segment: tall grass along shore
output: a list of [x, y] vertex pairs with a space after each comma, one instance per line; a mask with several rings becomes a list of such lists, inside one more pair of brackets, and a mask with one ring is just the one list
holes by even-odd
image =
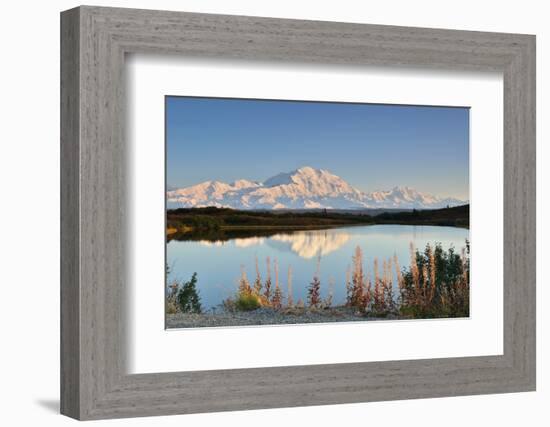
[[[252, 276], [242, 265], [235, 294], [226, 299], [217, 307], [206, 312], [202, 309], [199, 292], [196, 287], [198, 279], [196, 274], [186, 283], [171, 278], [168, 286], [166, 306], [168, 327], [230, 326], [244, 325], [348, 321], [374, 319], [416, 319], [469, 317], [469, 305], [470, 245], [467, 239], [464, 247], [459, 251], [452, 247], [445, 251], [439, 243], [427, 244], [425, 248], [419, 249], [410, 244], [409, 259], [403, 265], [396, 255], [387, 259], [374, 259], [372, 265], [365, 268], [363, 250], [358, 245], [351, 256], [349, 267], [339, 281], [331, 276], [326, 283], [321, 282], [320, 271], [321, 257], [317, 258], [317, 264], [307, 288], [306, 299], [294, 299], [292, 266], [280, 266], [277, 259], [265, 258], [265, 274], [262, 278], [259, 266], [260, 262], [256, 257]], [[334, 291], [337, 286], [345, 286], [345, 301], [334, 302]]]

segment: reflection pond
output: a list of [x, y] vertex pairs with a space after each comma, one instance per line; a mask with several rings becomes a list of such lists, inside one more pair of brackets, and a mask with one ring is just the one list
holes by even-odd
[[440, 243], [445, 251], [452, 246], [460, 252], [469, 237], [469, 230], [464, 228], [433, 226], [387, 225], [370, 225], [325, 229], [274, 233], [268, 236], [251, 236], [218, 240], [211, 236], [203, 240], [182, 238], [170, 240], [167, 245], [167, 264], [170, 268], [170, 278], [187, 281], [195, 271], [198, 278], [197, 287], [199, 291], [203, 308], [209, 310], [221, 304], [224, 299], [235, 295], [243, 267], [252, 283], [256, 275], [255, 261], [257, 257], [262, 280], [265, 280], [267, 268], [266, 257], [271, 259], [271, 275], [273, 283], [275, 278], [274, 265], [275, 259], [279, 269], [279, 281], [285, 298], [287, 293], [287, 277], [289, 266], [292, 270], [292, 294], [294, 301], [307, 299], [307, 288], [319, 266], [322, 297], [327, 296], [329, 286], [333, 286], [333, 303], [337, 305], [346, 302], [346, 272], [351, 264], [355, 247], [360, 246], [363, 251], [364, 267], [367, 273], [372, 275], [373, 263], [376, 257], [380, 262], [396, 255], [401, 266], [409, 266], [411, 241], [416, 248], [422, 249], [428, 244]]

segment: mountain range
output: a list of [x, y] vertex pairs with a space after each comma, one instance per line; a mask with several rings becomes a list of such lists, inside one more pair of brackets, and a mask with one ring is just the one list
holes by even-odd
[[188, 187], [167, 190], [167, 205], [168, 209], [214, 206], [245, 210], [252, 209], [366, 209], [372, 208], [395, 209], [434, 209], [465, 204], [467, 201], [449, 197], [445, 198], [421, 192], [406, 186], [401, 186], [383, 191], [363, 192], [353, 187], [343, 179], [325, 170], [305, 166], [291, 172], [278, 174], [262, 182], [253, 181], [242, 179], [229, 183], [218, 181], [208, 181]]

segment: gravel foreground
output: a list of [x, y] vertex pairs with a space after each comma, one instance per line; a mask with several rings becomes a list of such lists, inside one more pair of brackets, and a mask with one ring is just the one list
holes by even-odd
[[[220, 310], [199, 314], [185, 313], [167, 314], [166, 319], [166, 329], [180, 328], [239, 326], [294, 324], [338, 322], [360, 321], [377, 320], [383, 320], [380, 318], [366, 317], [347, 307], [338, 307], [336, 308], [312, 310], [308, 309], [290, 309], [279, 311], [267, 308], [261, 308], [256, 310], [244, 312], [231, 312]], [[388, 319], [393, 318], [389, 316], [383, 319]]]

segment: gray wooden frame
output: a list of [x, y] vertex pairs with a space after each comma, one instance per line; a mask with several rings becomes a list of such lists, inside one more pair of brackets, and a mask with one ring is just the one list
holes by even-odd
[[[95, 419], [313, 405], [535, 390], [535, 36], [525, 35], [352, 24], [83, 6], [61, 13], [61, 413], [79, 419]], [[493, 356], [283, 367], [128, 375], [125, 370], [125, 314], [124, 295], [126, 282], [125, 173], [124, 105], [125, 101], [124, 66], [125, 53], [173, 53], [190, 57], [238, 58], [327, 64], [412, 66], [456, 70], [487, 70], [503, 72], [504, 80], [504, 355]]]

